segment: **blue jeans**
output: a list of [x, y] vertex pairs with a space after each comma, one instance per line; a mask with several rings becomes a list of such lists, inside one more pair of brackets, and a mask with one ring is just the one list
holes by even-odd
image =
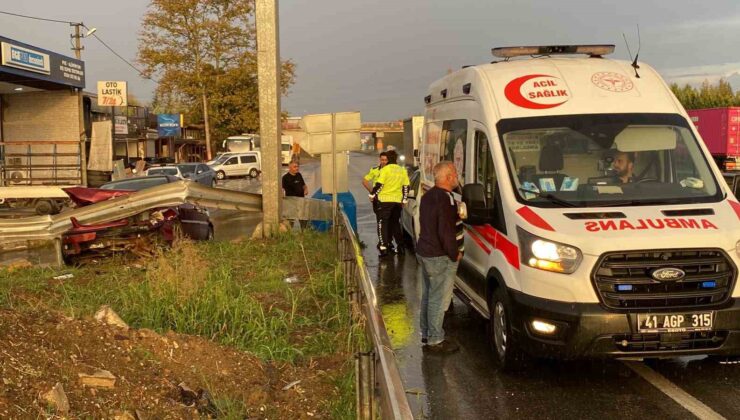
[[443, 325], [444, 315], [450, 304], [458, 262], [450, 260], [448, 256], [434, 257], [419, 257], [422, 268], [422, 298], [420, 312], [420, 323], [422, 338], [426, 338], [429, 345], [438, 344], [445, 339]]

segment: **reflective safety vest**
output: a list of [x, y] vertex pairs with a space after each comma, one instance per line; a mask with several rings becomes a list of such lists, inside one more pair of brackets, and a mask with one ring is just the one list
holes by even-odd
[[381, 202], [394, 202], [401, 203], [403, 198], [403, 187], [409, 185], [409, 179], [406, 169], [396, 164], [388, 164], [381, 169], [376, 182], [382, 184], [382, 187], [378, 193], [378, 200]]

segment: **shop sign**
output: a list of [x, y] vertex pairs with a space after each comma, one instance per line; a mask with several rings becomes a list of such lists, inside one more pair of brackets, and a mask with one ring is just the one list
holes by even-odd
[[26, 48], [6, 42], [1, 42], [2, 56], [2, 65], [13, 67], [29, 71], [50, 75], [50, 56], [41, 52]]
[[180, 121], [180, 114], [157, 114], [158, 130], [158, 134], [160, 138], [167, 137], [180, 137], [180, 130], [181, 126]]
[[127, 106], [127, 82], [123, 81], [98, 81], [97, 85], [98, 105], [101, 106], [109, 106], [122, 107]]

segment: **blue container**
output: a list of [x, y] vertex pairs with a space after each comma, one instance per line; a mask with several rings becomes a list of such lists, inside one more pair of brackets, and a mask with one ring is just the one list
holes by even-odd
[[[340, 207], [346, 214], [354, 231], [357, 232], [357, 210], [356, 201], [351, 193], [352, 192], [345, 192], [337, 194], [337, 200], [340, 205]], [[321, 232], [328, 231], [331, 227], [331, 221], [311, 221], [311, 224], [314, 229]], [[332, 194], [324, 194], [320, 187], [311, 197], [312, 198], [332, 202]]]

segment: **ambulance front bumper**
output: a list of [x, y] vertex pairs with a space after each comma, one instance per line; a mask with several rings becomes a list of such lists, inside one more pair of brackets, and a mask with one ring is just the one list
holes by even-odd
[[[646, 333], [638, 331], [638, 313], [619, 313], [607, 310], [598, 303], [569, 303], [539, 298], [509, 289], [510, 300], [517, 323], [512, 327], [523, 349], [534, 356], [539, 357], [567, 359], [584, 358], [671, 357], [694, 355], [740, 356], [740, 299], [731, 299], [723, 306], [695, 312], [711, 312], [713, 317], [711, 331], [660, 332]], [[549, 334], [537, 331], [535, 321], [556, 326], [555, 331]]]

